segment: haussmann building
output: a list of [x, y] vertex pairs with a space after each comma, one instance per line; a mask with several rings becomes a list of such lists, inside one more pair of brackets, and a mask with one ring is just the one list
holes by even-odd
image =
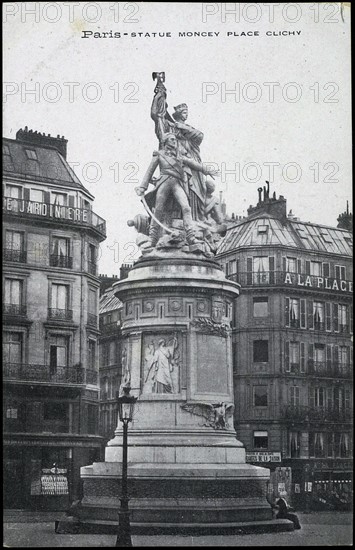
[[231, 224], [219, 248], [218, 259], [229, 278], [241, 284], [241, 291], [236, 305], [233, 328], [234, 376], [237, 436], [245, 445], [249, 462], [269, 467], [272, 471], [270, 489], [271, 494], [289, 496], [300, 509], [309, 507], [329, 509], [349, 507], [352, 496], [352, 432], [353, 388], [352, 338], [353, 332], [352, 305], [353, 282], [352, 251], [352, 216], [347, 209], [338, 219], [338, 228], [301, 221], [287, 211], [285, 197], [270, 196], [265, 187], [263, 196], [260, 188], [258, 205], [248, 208], [248, 216]]
[[98, 246], [106, 237], [105, 221], [93, 211], [93, 197], [80, 182], [66, 160], [67, 140], [26, 129], [17, 131], [16, 139], [3, 139], [3, 381], [4, 457], [4, 484], [5, 508], [65, 509], [71, 501], [80, 497], [80, 467], [99, 459], [102, 439], [99, 435], [98, 322], [99, 282], [97, 267]]

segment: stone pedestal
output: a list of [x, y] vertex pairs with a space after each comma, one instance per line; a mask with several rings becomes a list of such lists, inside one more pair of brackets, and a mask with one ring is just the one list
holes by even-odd
[[[266, 487], [270, 470], [246, 464], [243, 444], [237, 440], [233, 422], [234, 399], [230, 329], [233, 302], [239, 295], [239, 285], [226, 279], [218, 264], [211, 260], [172, 259], [143, 259], [137, 262], [127, 278], [115, 284], [116, 294], [123, 303], [122, 322], [122, 348], [123, 376], [131, 382], [131, 394], [138, 396], [133, 422], [129, 425], [128, 442], [128, 486], [133, 533], [178, 532], [188, 533], [231, 532], [282, 529], [292, 529], [290, 522], [273, 522], [271, 508], [266, 499]], [[116, 522], [119, 505], [122, 446], [122, 429], [119, 422], [114, 438], [106, 446], [105, 462], [82, 468], [81, 474], [84, 490], [79, 516], [81, 524], [95, 522], [103, 528]]]

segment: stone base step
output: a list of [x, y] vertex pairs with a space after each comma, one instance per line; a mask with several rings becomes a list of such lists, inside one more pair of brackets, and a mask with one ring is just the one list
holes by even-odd
[[[176, 523], [143, 523], [131, 522], [131, 535], [222, 535], [260, 533], [281, 532], [294, 530], [294, 524], [288, 520], [274, 520], [243, 522], [209, 523], [190, 523], [186, 522]], [[81, 521], [72, 517], [66, 517], [55, 522], [55, 532], [58, 534], [104, 534], [117, 535], [118, 529], [118, 522], [99, 520], [89, 520]]]

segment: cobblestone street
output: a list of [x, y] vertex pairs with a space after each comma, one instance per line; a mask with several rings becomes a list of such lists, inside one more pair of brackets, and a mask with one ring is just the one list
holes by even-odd
[[[352, 513], [342, 512], [314, 512], [309, 514], [298, 513], [303, 528], [299, 531], [271, 534], [264, 534], [229, 536], [150, 536], [132, 536], [133, 547], [183, 546], [189, 547], [224, 546], [326, 546], [352, 546], [353, 542]], [[115, 543], [115, 537], [110, 535], [59, 535], [54, 533], [54, 520], [58, 518], [58, 513], [32, 513], [12, 510], [4, 512], [4, 547], [42, 547], [46, 548], [59, 547], [113, 547]]]

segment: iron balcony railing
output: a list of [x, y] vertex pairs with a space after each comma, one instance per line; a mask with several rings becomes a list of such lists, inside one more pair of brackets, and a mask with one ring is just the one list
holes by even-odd
[[291, 363], [285, 366], [285, 370], [286, 374], [294, 374], [319, 377], [332, 378], [352, 378], [352, 372], [350, 364], [340, 363], [333, 363], [329, 361], [315, 361], [309, 360], [302, 363]]
[[48, 318], [52, 320], [69, 321], [73, 320], [73, 310], [67, 309], [48, 308]]
[[3, 303], [3, 313], [4, 315], [15, 316], [26, 316], [27, 314], [27, 309], [26, 305], [12, 304], [5, 303], [4, 305]]
[[338, 378], [352, 378], [352, 372], [350, 364], [345, 364], [329, 362], [321, 362], [310, 360], [301, 363], [291, 363], [285, 366], [285, 373], [291, 375], [295, 374], [308, 376]]
[[15, 363], [5, 363], [3, 369], [4, 380], [30, 381], [54, 383], [64, 383], [85, 384], [85, 371], [83, 368], [67, 367], [58, 367], [47, 365]]
[[227, 275], [227, 278], [235, 282], [239, 283], [242, 287], [249, 286], [257, 287], [262, 286], [274, 286], [301, 287], [307, 289], [313, 289], [338, 291], [342, 293], [352, 293], [352, 281], [339, 279], [328, 277], [320, 277], [303, 273], [292, 273], [282, 270], [276, 270], [272, 271], [261, 271], [255, 272], [251, 271], [245, 272], [241, 272]]
[[35, 364], [13, 363], [4, 363], [3, 370], [3, 380], [8, 381], [12, 380], [19, 381], [28, 381], [54, 383], [83, 384], [97, 385], [98, 381], [98, 372], [91, 369], [85, 369], [81, 367], [67, 367]]
[[298, 421], [303, 422], [324, 422], [347, 422], [351, 421], [352, 417], [351, 409], [332, 407], [331, 406], [315, 407], [296, 405], [286, 405], [281, 410], [281, 417], [285, 420], [296, 422]]
[[51, 254], [50, 257], [50, 266], [54, 267], [69, 268], [71, 269], [73, 266], [73, 258], [69, 256], [57, 255]]
[[3, 249], [3, 260], [6, 261], [21, 263], [26, 263], [27, 261], [27, 252], [24, 250], [6, 247], [4, 248]]
[[44, 202], [21, 199], [3, 196], [3, 213], [7, 215], [12, 215], [24, 218], [29, 218], [44, 219], [64, 222], [68, 224], [82, 225], [90, 227], [97, 231], [102, 237], [106, 238], [106, 221], [88, 208], [86, 209], [60, 205], [56, 205]]

